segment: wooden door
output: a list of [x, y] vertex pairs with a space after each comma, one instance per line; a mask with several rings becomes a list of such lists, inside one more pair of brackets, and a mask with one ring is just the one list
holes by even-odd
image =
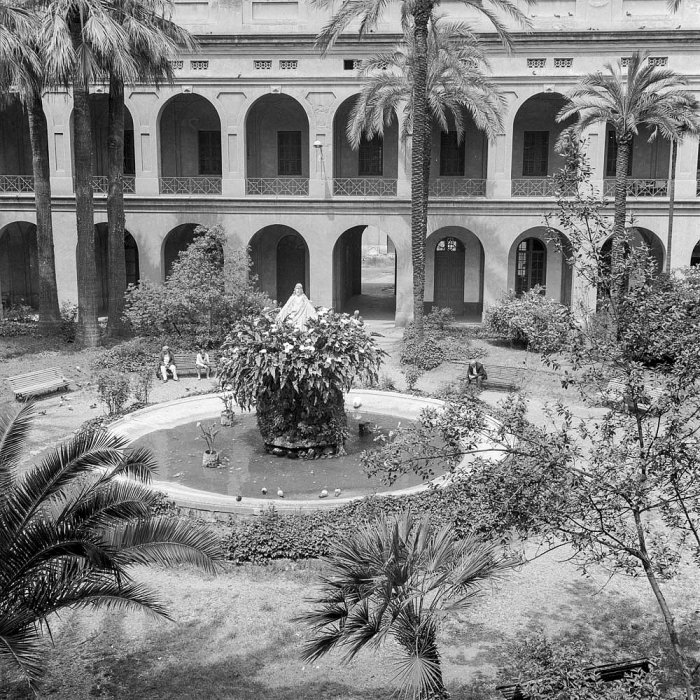
[[458, 239], [450, 237], [441, 240], [436, 246], [434, 266], [434, 306], [441, 308], [449, 307], [458, 315], [462, 315], [464, 307], [465, 248], [463, 244]]

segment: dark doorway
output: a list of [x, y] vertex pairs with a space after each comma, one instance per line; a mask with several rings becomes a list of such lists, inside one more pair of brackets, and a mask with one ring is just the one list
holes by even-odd
[[[302, 237], [296, 234], [289, 234], [281, 238], [277, 246], [277, 299], [280, 304], [284, 303], [292, 293], [297, 283], [305, 284], [306, 276], [306, 246]], [[310, 297], [310, 290], [305, 287], [305, 294]]]
[[435, 252], [434, 306], [440, 308], [450, 308], [458, 315], [463, 314], [464, 304], [465, 249], [461, 241], [453, 237], [447, 237], [438, 242]]

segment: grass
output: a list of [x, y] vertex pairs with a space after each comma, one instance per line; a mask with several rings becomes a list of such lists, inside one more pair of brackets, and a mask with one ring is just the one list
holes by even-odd
[[[300, 650], [307, 631], [292, 621], [303, 609], [323, 564], [312, 561], [294, 564], [281, 562], [265, 567], [224, 565], [215, 578], [190, 568], [137, 570], [134, 577], [158, 590], [168, 607], [173, 621], [155, 619], [139, 612], [73, 610], [50, 622], [54, 646], [47, 652], [48, 670], [39, 697], [60, 700], [103, 698], [278, 700], [378, 700], [390, 697], [393, 691], [392, 645], [365, 651], [347, 665], [334, 653], [309, 666], [300, 660]], [[664, 667], [670, 667], [665, 631], [646, 581], [617, 577], [611, 580], [601, 568], [580, 573], [563, 549], [529, 562], [477, 601], [471, 611], [446, 620], [440, 636], [445, 675], [453, 700], [496, 700], [495, 685], [509, 681], [510, 646], [516, 639], [540, 629], [555, 641], [583, 640], [590, 646], [598, 662], [642, 656], [659, 656]], [[535, 420], [544, 401], [563, 397], [580, 413], [591, 410], [576, 402], [574, 392], [563, 390], [556, 376], [540, 369], [536, 355], [476, 340], [489, 352], [483, 363], [530, 367], [532, 377], [526, 386]], [[698, 654], [700, 597], [696, 567], [688, 566], [672, 581], [663, 584], [688, 649]], [[79, 352], [47, 343], [32, 354], [15, 354], [21, 339], [4, 339], [0, 344], [3, 376], [49, 363], [71, 368], [88, 366], [94, 351]], [[94, 397], [87, 386], [70, 393], [76, 409], [71, 412], [54, 398], [40, 403], [48, 409], [36, 437], [40, 442], [72, 431]], [[455, 366], [445, 365], [420, 377], [419, 386], [426, 393], [455, 378]], [[23, 700], [34, 697], [25, 685], [11, 678], [0, 691], [0, 700]], [[394, 355], [400, 332], [386, 332], [383, 343]], [[185, 391], [187, 383], [158, 385], [157, 391]], [[386, 371], [403, 387], [400, 369], [391, 361]], [[12, 400], [4, 381], [0, 400]]]

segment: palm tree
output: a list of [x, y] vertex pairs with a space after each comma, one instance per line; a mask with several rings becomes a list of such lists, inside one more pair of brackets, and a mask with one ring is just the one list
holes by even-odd
[[71, 82], [73, 91], [73, 135], [77, 232], [78, 241], [77, 264], [78, 288], [78, 341], [89, 347], [97, 345], [99, 340], [96, 266], [92, 177], [94, 150], [88, 89], [91, 83], [104, 81], [106, 65], [125, 82], [135, 80], [137, 74], [134, 60], [130, 55], [127, 35], [110, 14], [111, 3], [106, 0], [47, 0], [47, 19], [44, 26], [47, 45], [47, 70], [57, 81]]
[[54, 334], [60, 324], [60, 315], [56, 279], [52, 221], [48, 129], [41, 93], [45, 85], [42, 67], [42, 48], [38, 40], [40, 16], [29, 12], [20, 6], [7, 4], [6, 0], [0, 0], [0, 30], [4, 38], [0, 43], [0, 91], [6, 93], [10, 86], [16, 86], [22, 103], [27, 111], [29, 124], [35, 197], [39, 280], [39, 322], [40, 332], [45, 335]]
[[[426, 148], [431, 135], [429, 130], [427, 80], [428, 70], [428, 28], [437, 4], [436, 0], [399, 0], [404, 20], [412, 19], [411, 30], [413, 34], [415, 63], [412, 78], [413, 122], [411, 166], [411, 231], [414, 297], [413, 314], [417, 336], [423, 337], [423, 307], [425, 272], [425, 242], [427, 235], [427, 185], [425, 181], [426, 161]], [[375, 27], [388, 3], [388, 0], [343, 0], [332, 18], [317, 37], [317, 44], [325, 54], [353, 20], [360, 19], [359, 37]], [[505, 45], [510, 48], [511, 40], [507, 28], [498, 15], [498, 11], [503, 13], [524, 28], [531, 25], [522, 11], [510, 0], [461, 0], [463, 4], [490, 22]], [[335, 9], [335, 0], [314, 0], [318, 6]], [[529, 6], [535, 0], [525, 0]]]
[[[136, 61], [138, 76], [141, 81], [157, 85], [164, 81], [173, 82], [174, 74], [169, 58], [176, 54], [178, 49], [195, 50], [196, 42], [188, 32], [168, 19], [172, 12], [172, 0], [119, 0], [110, 5], [109, 11], [116, 22], [122, 27], [128, 38], [130, 55]], [[107, 204], [108, 228], [108, 335], [118, 336], [123, 333], [124, 294], [126, 290], [126, 270], [124, 254], [125, 221], [123, 192], [124, 140], [124, 83], [120, 71], [106, 65], [109, 75], [108, 156], [108, 185]]]
[[[460, 144], [465, 132], [465, 112], [470, 114], [476, 126], [493, 139], [502, 127], [502, 111], [504, 103], [496, 85], [485, 76], [486, 58], [475, 37], [462, 24], [452, 23], [442, 17], [436, 17], [429, 23], [426, 86], [428, 99], [425, 121], [428, 136], [425, 140], [423, 178], [424, 190], [422, 220], [427, 221], [431, 156], [432, 130], [436, 124], [445, 132], [454, 124]], [[412, 89], [416, 67], [416, 48], [414, 36], [410, 30], [405, 33], [404, 45], [399, 46], [391, 53], [378, 55], [363, 62], [362, 72], [368, 79], [352, 111], [347, 127], [347, 137], [353, 148], [358, 148], [363, 136], [370, 139], [377, 135], [383, 136], [385, 126], [391, 123], [397, 109], [402, 105], [405, 115], [401, 136], [405, 141], [414, 129], [415, 108]], [[423, 283], [414, 284], [414, 307], [423, 308]]]
[[[587, 128], [597, 123], [611, 124], [614, 130], [617, 148], [615, 174], [615, 189], [612, 263], [614, 267], [623, 247], [617, 244], [624, 239], [626, 221], [627, 176], [632, 140], [643, 126], [651, 130], [650, 140], [659, 136], [672, 141], [679, 140], [686, 134], [697, 134], [700, 129], [700, 119], [697, 113], [699, 102], [685, 87], [687, 83], [685, 77], [667, 68], [651, 65], [646, 61], [647, 55], [637, 51], [630, 57], [625, 76], [621, 61], [606, 64], [606, 74], [600, 71], [586, 75], [567, 96], [568, 101], [556, 117], [559, 122], [579, 116], [572, 129], [579, 135]], [[614, 297], [620, 293], [619, 289], [614, 292]]]
[[351, 660], [364, 646], [377, 646], [390, 637], [400, 648], [397, 677], [404, 691], [421, 700], [447, 698], [442, 675], [437, 636], [441, 619], [448, 613], [463, 610], [472, 603], [484, 583], [511, 567], [515, 563], [504, 559], [497, 545], [468, 537], [458, 541], [449, 525], [438, 529], [426, 519], [416, 521], [407, 513], [397, 518], [383, 517], [361, 529], [348, 540], [337, 543], [337, 550], [329, 560], [320, 596], [311, 600], [313, 609], [298, 619], [310, 625], [316, 635], [305, 644], [302, 654], [305, 661], [312, 661], [337, 648], [345, 650], [345, 660]]
[[44, 457], [42, 463], [27, 470], [20, 466], [35, 410], [27, 404], [10, 417], [0, 418], [0, 662], [15, 665], [32, 686], [42, 677], [41, 627], [48, 624], [51, 615], [64, 609], [90, 606], [123, 609], [141, 609], [152, 614], [167, 617], [167, 611], [155, 592], [131, 579], [130, 570], [137, 565], [170, 565], [176, 563], [192, 563], [210, 572], [221, 555], [218, 541], [208, 529], [180, 519], [153, 515], [152, 509], [160, 496], [146, 485], [154, 470], [153, 458], [146, 449], [127, 450], [127, 442], [104, 431], [80, 433]]

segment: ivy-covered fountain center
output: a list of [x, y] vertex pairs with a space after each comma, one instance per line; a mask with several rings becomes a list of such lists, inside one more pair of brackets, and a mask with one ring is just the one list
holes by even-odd
[[[376, 344], [361, 322], [347, 315], [328, 310], [314, 311], [306, 297], [295, 302], [298, 291], [279, 313], [276, 309], [265, 309], [262, 314], [245, 318], [237, 323], [222, 347], [220, 382], [222, 387], [232, 392], [238, 405], [245, 410], [255, 408], [260, 432], [267, 449], [281, 456], [312, 458], [343, 453], [348, 433], [343, 394], [350, 390], [354, 380], [370, 383], [376, 382], [384, 353]], [[290, 314], [284, 313], [293, 301], [298, 308]], [[304, 299], [314, 313], [303, 314]]]

